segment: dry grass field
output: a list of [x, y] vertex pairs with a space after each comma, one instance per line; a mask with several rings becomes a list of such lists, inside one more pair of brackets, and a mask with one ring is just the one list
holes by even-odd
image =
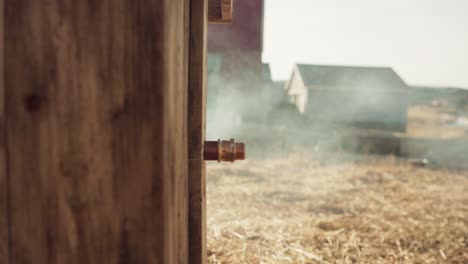
[[445, 171], [426, 168], [419, 168], [392, 158], [362, 160], [358, 162], [340, 161], [323, 163], [308, 154], [298, 153], [285, 158], [273, 160], [250, 160], [234, 164], [208, 164], [208, 253], [209, 263], [423, 263], [468, 263], [468, 171]]
[[[425, 105], [419, 105], [417, 106], [413, 106], [408, 109], [408, 120], [407, 135], [415, 137], [430, 138], [468, 138], [468, 116], [464, 115], [463, 116], [452, 113], [446, 109], [442, 109]], [[459, 122], [463, 120], [463, 124]]]

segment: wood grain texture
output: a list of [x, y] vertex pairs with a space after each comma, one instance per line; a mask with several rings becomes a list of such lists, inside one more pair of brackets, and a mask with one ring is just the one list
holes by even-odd
[[233, 1], [235, 0], [208, 0], [208, 21], [211, 23], [231, 23], [233, 18]]
[[207, 235], [206, 231], [207, 227], [206, 212], [206, 167], [203, 159], [190, 159], [189, 167], [190, 169], [190, 198], [189, 209], [190, 207], [189, 216], [189, 254], [190, 264], [203, 264], [207, 263]]
[[205, 138], [206, 87], [206, 50], [207, 28], [207, 0], [191, 0], [191, 15], [189, 77], [188, 127], [189, 135], [189, 192], [189, 248], [190, 264], [207, 264], [206, 237], [206, 193], [205, 164], [203, 160], [203, 146]]
[[0, 263], [9, 264], [9, 212], [9, 200], [8, 189], [6, 153], [7, 153], [6, 144], [6, 128], [5, 124], [6, 120], [5, 113], [5, 97], [4, 74], [4, 5], [4, 1], [0, 0]]
[[202, 151], [205, 135], [206, 98], [206, 79], [207, 48], [206, 44], [207, 36], [207, 17], [206, 0], [191, 0], [191, 22], [189, 66], [189, 100], [188, 105], [189, 121], [189, 158], [203, 158]]
[[6, 0], [5, 24], [6, 34], [5, 50], [8, 145], [11, 186], [12, 264], [95, 263], [128, 264], [132, 263], [167, 264], [188, 262], [188, 207], [187, 90], [187, 47], [186, 0], [111, 0], [89, 1], [63, 0]]

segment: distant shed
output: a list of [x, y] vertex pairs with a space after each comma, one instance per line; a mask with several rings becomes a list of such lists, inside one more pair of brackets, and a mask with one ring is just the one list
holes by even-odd
[[[207, 88], [208, 94], [207, 116], [208, 125], [215, 124], [219, 127], [219, 118], [229, 123], [229, 124], [262, 120], [271, 105], [268, 100], [272, 84], [270, 66], [262, 62], [263, 42], [263, 28], [264, 0], [235, 0], [233, 4], [233, 22], [229, 24], [209, 24], [208, 29], [208, 49], [207, 68], [208, 84]], [[217, 117], [222, 112], [222, 118]], [[209, 130], [214, 131], [215, 127]]]
[[223, 77], [225, 81], [236, 82], [243, 80], [248, 82], [242, 85], [245, 89], [249, 89], [257, 83], [261, 83], [265, 69], [262, 63], [263, 41], [263, 24], [264, 0], [236, 0], [233, 5], [233, 22], [229, 24], [210, 24], [208, 27], [208, 63], [217, 64], [217, 72], [211, 72]]
[[310, 65], [299, 64], [294, 67], [292, 75], [285, 87], [291, 102], [295, 104], [300, 112], [314, 121], [329, 122], [366, 128], [396, 131], [405, 131], [407, 124], [408, 92], [408, 86], [393, 69], [385, 67], [365, 67]]

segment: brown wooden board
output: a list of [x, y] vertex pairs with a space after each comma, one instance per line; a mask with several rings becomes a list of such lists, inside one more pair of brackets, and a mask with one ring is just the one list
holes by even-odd
[[5, 109], [4, 68], [3, 62], [4, 54], [4, 36], [3, 32], [4, 26], [3, 21], [4, 23], [4, 4], [3, 0], [0, 0], [0, 263], [9, 263], [9, 236], [8, 219], [9, 215], [8, 204], [8, 193], [6, 157], [7, 150], [6, 149], [6, 142]]
[[191, 0], [191, 18], [190, 41], [189, 85], [188, 118], [189, 162], [189, 246], [190, 264], [203, 264], [207, 263], [206, 240], [206, 203], [205, 190], [206, 186], [205, 173], [205, 163], [203, 160], [203, 145], [205, 138], [206, 87], [206, 56], [207, 22], [207, 0]]
[[206, 217], [206, 183], [205, 162], [201, 159], [190, 159], [189, 167], [190, 169], [190, 202], [189, 206], [190, 210], [189, 217], [189, 248], [190, 264], [203, 264], [207, 263]]
[[208, 0], [208, 19], [210, 23], [231, 23], [233, 18], [233, 0]]
[[167, 264], [188, 262], [188, 199], [187, 98], [186, 8], [184, 0], [108, 0], [92, 1], [58, 0], [43, 1], [31, 0], [6, 0], [5, 22], [5, 83], [7, 103], [7, 123], [11, 196], [12, 264], [93, 263], [154, 263]]
[[201, 158], [205, 134], [206, 93], [206, 65], [207, 61], [206, 56], [207, 23], [206, 16], [206, 0], [191, 0], [191, 29], [190, 40], [189, 87], [189, 100], [188, 104], [189, 124], [189, 158]]

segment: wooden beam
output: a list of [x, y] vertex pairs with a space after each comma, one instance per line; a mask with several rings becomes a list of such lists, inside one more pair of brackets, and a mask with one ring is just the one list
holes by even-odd
[[[5, 0], [5, 47], [5, 96], [7, 100], [7, 129], [8, 163], [11, 194], [11, 259], [18, 264], [72, 264], [91, 263], [127, 264], [134, 263], [161, 264], [188, 264], [188, 189], [187, 110], [187, 55], [188, 50], [186, 0], [109, 0], [89, 1], [67, 0]], [[0, 195], [4, 195], [4, 172], [0, 161]], [[0, 221], [0, 249], [6, 243]], [[0, 209], [0, 219], [4, 217], [5, 209]]]
[[189, 175], [189, 257], [190, 264], [207, 264], [206, 235], [206, 186], [205, 163], [203, 159], [203, 144], [205, 140], [206, 85], [206, 63], [207, 15], [208, 8], [207, 0], [191, 0], [191, 20], [189, 62], [189, 88], [188, 109]]
[[206, 231], [207, 227], [206, 218], [206, 168], [205, 163], [202, 159], [196, 158], [191, 158], [189, 161], [190, 175], [190, 186], [189, 193], [190, 191], [189, 214], [189, 264], [207, 264], [207, 235]]
[[6, 118], [5, 111], [6, 107], [4, 79], [4, 1], [0, 0], [0, 263], [10, 264], [9, 252], [10, 244], [9, 221], [10, 212], [9, 209], [9, 197], [7, 173], [7, 155], [6, 142]]
[[208, 21], [211, 23], [231, 23], [233, 19], [233, 1], [235, 0], [208, 0]]
[[203, 158], [202, 152], [205, 134], [206, 97], [206, 81], [207, 45], [206, 0], [191, 0], [191, 22], [189, 66], [189, 100], [188, 104], [189, 114], [188, 118], [189, 134], [189, 158]]

